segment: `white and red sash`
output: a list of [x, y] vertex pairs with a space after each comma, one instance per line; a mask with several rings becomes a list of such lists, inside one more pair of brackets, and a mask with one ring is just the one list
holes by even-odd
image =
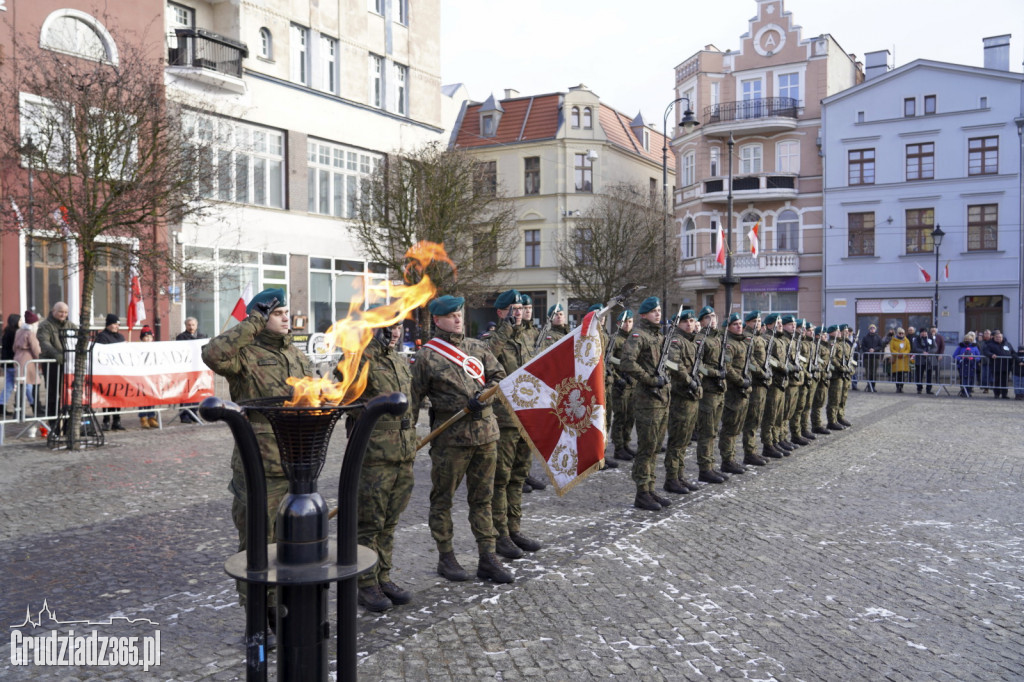
[[468, 355], [462, 350], [448, 342], [438, 337], [434, 337], [424, 345], [461, 368], [471, 377], [475, 379], [481, 386], [485, 385], [484, 366], [481, 360], [473, 356]]

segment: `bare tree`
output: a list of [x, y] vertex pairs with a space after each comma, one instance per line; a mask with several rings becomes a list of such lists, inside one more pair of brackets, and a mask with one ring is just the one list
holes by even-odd
[[577, 297], [590, 301], [607, 301], [628, 282], [643, 284], [654, 295], [659, 295], [677, 262], [675, 240], [669, 240], [667, 251], [664, 217], [660, 201], [640, 185], [618, 184], [612, 186], [592, 204], [559, 241], [558, 248], [559, 272]]
[[212, 172], [188, 131], [191, 115], [181, 106], [165, 99], [162, 55], [152, 49], [152, 41], [121, 35], [111, 27], [118, 46], [117, 62], [87, 59], [54, 50], [34, 48], [31, 36], [19, 40], [34, 49], [17, 50], [11, 70], [12, 78], [0, 84], [0, 100], [19, 108], [0, 118], [0, 157], [3, 161], [4, 230], [24, 230], [21, 218], [11, 209], [9, 198], [21, 206], [29, 206], [24, 168], [32, 168], [36, 227], [46, 224], [46, 238], [65, 243], [78, 258], [66, 264], [69, 276], [81, 276], [81, 326], [77, 334], [71, 420], [67, 446], [75, 447], [81, 421], [83, 388], [98, 263], [104, 260], [138, 268], [154, 284], [165, 281], [169, 270], [181, 268], [166, 240], [166, 225], [203, 214], [209, 205], [200, 200]]
[[404, 255], [412, 245], [420, 241], [442, 243], [456, 270], [443, 263], [433, 263], [426, 272], [441, 293], [465, 295], [472, 304], [478, 304], [502, 283], [501, 269], [511, 265], [518, 243], [518, 234], [513, 203], [502, 194], [492, 167], [461, 151], [445, 149], [437, 144], [429, 144], [407, 155], [392, 155], [364, 185], [355, 231], [366, 255], [370, 260], [385, 264], [392, 273], [402, 272], [406, 264]]

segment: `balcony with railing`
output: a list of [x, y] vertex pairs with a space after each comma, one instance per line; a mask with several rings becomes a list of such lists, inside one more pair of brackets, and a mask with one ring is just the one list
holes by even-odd
[[795, 129], [801, 108], [799, 100], [783, 97], [772, 97], [722, 103], [705, 107], [703, 133], [710, 136], [726, 135], [730, 133], [757, 134], [781, 132]]
[[176, 75], [238, 92], [244, 91], [242, 60], [248, 56], [247, 45], [204, 29], [184, 28], [176, 28], [172, 44], [168, 49], [168, 70]]
[[[762, 252], [756, 258], [748, 254], [738, 255], [733, 255], [733, 271], [736, 276], [761, 276], [796, 275], [800, 274], [800, 255], [795, 252]], [[714, 254], [690, 261], [691, 267], [684, 267], [685, 274], [719, 277], [725, 275], [725, 266], [718, 263]]]
[[[734, 176], [732, 180], [734, 201], [769, 201], [793, 199], [799, 195], [799, 179], [796, 174], [778, 173], [765, 173], [752, 175]], [[675, 200], [677, 205], [698, 199], [708, 203], [728, 203], [728, 178], [714, 177], [676, 190]]]

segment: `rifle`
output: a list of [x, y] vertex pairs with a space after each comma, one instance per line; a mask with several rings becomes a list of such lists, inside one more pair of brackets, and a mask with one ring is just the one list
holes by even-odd
[[746, 383], [752, 383], [750, 372], [750, 366], [754, 344], [753, 336], [752, 334], [748, 342], [749, 343], [743, 367], [742, 376], [746, 381]]
[[796, 336], [794, 331], [794, 337], [787, 351], [785, 359], [785, 367], [787, 375], [791, 375], [791, 368], [795, 361], [796, 357], [794, 352], [796, 344]]
[[820, 369], [820, 350], [821, 338], [824, 333], [824, 329], [821, 334], [819, 334], [816, 344], [815, 344], [813, 360], [811, 368], [812, 375], [816, 376]]
[[776, 336], [776, 327], [773, 325], [772, 333], [766, 347], [766, 357], [763, 372], [767, 377], [772, 369], [770, 364]]
[[727, 332], [722, 334], [718, 362], [719, 377], [717, 380], [720, 388], [724, 390], [726, 388], [724, 376], [722, 376], [725, 372], [726, 339]]
[[537, 340], [535, 344], [534, 351], [534, 355], [538, 352], [547, 334], [551, 328], [551, 316], [548, 317], [544, 325], [539, 332]]
[[[702, 363], [702, 358], [703, 350], [709, 331], [710, 333], [711, 325], [705, 328], [704, 334], [696, 344], [695, 357], [692, 369], [691, 370], [691, 380], [700, 383], [699, 374]], [[691, 393], [695, 392], [696, 389], [691, 387]]]
[[[855, 330], [854, 345], [851, 345], [849, 349], [849, 354], [846, 359], [844, 366], [847, 370], [850, 370], [853, 363], [853, 352], [856, 342], [856, 340], [859, 335], [859, 328]], [[845, 344], [845, 338], [844, 341]]]
[[[656, 371], [657, 376], [665, 377], [664, 372], [672, 342], [675, 337], [678, 333], [678, 325], [673, 323], [665, 337]], [[677, 321], [683, 310], [683, 305], [681, 304], [675, 318]]]

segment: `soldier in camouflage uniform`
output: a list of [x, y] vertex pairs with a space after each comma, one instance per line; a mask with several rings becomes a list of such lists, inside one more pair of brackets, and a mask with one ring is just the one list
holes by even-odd
[[[520, 533], [523, 487], [531, 462], [531, 449], [519, 430], [518, 421], [509, 406], [499, 401], [494, 408], [500, 431], [497, 453], [492, 509], [494, 528], [497, 535], [496, 552], [505, 558], [516, 559], [523, 556], [524, 551], [537, 551], [542, 547], [541, 543]], [[523, 320], [522, 294], [512, 288], [498, 296], [494, 304], [500, 321], [495, 330], [483, 339], [508, 376], [530, 360], [532, 350]]]
[[661, 332], [661, 306], [658, 297], [649, 297], [640, 304], [637, 312], [641, 318], [633, 332], [624, 344], [619, 368], [621, 372], [634, 378], [637, 382], [635, 420], [638, 437], [638, 445], [632, 468], [632, 477], [636, 487], [635, 508], [656, 511], [671, 505], [670, 501], [654, 492], [656, 453], [665, 436], [667, 427], [669, 400], [668, 378], [657, 374], [664, 338]]
[[[379, 612], [411, 601], [412, 595], [391, 580], [392, 558], [395, 528], [411, 497], [414, 482], [413, 467], [416, 451], [415, 418], [408, 412], [400, 416], [383, 415], [376, 423], [367, 446], [359, 479], [357, 535], [358, 543], [377, 552], [378, 561], [374, 568], [358, 577], [358, 601], [369, 610]], [[402, 324], [397, 324], [391, 327], [374, 330], [374, 334], [361, 359], [360, 370], [368, 365], [367, 384], [362, 396], [367, 399], [396, 392], [410, 393], [412, 376], [408, 360], [395, 350], [401, 338]], [[363, 410], [353, 410], [347, 414], [347, 432], [351, 431]], [[339, 381], [343, 378], [336, 368], [335, 375]]]
[[845, 418], [845, 409], [851, 387], [852, 381], [856, 368], [856, 362], [853, 356], [855, 341], [854, 336], [855, 332], [846, 324], [840, 324], [840, 336], [846, 351], [846, 356], [842, 374], [843, 380], [842, 392], [840, 398], [838, 414], [836, 421], [841, 425], [848, 428], [853, 424]]
[[725, 333], [721, 341], [726, 344], [726, 388], [719, 443], [719, 452], [721, 459], [721, 470], [726, 473], [743, 474], [746, 469], [735, 460], [735, 440], [742, 433], [752, 382], [749, 372], [744, 373], [748, 354], [752, 352], [752, 343], [743, 333], [743, 321], [740, 313], [733, 313], [729, 317]]
[[761, 424], [762, 456], [781, 459], [787, 451], [778, 446], [780, 433], [776, 426], [785, 403], [785, 396], [788, 383], [788, 374], [786, 364], [788, 345], [781, 331], [781, 320], [779, 314], [770, 314], [764, 318], [765, 330], [771, 329], [774, 333], [774, 342], [768, 360], [772, 376], [771, 383], [766, 393], [764, 411]]
[[528, 348], [532, 351], [536, 344], [539, 336], [539, 330], [535, 325], [533, 321], [533, 307], [532, 298], [524, 293], [520, 293], [523, 306], [523, 315], [522, 322], [524, 326], [524, 332]]
[[779, 445], [784, 449], [791, 451], [798, 447], [798, 443], [793, 441], [791, 433], [791, 427], [799, 398], [799, 394], [803, 385], [804, 373], [801, 367], [802, 363], [802, 325], [798, 325], [798, 318], [791, 315], [784, 315], [782, 319], [783, 323], [783, 335], [787, 342], [789, 352], [787, 369], [789, 376], [784, 411], [779, 423], [780, 435]]
[[811, 441], [802, 437], [803, 411], [805, 405], [806, 393], [810, 379], [808, 370], [811, 351], [806, 332], [806, 321], [799, 317], [795, 322], [793, 338], [797, 346], [794, 362], [798, 370], [795, 390], [793, 396], [793, 403], [790, 407], [787, 424], [787, 431], [789, 435], [789, 442], [797, 446], [809, 445]]
[[811, 429], [811, 413], [813, 402], [820, 376], [820, 365], [817, 361], [818, 348], [815, 340], [813, 324], [805, 319], [804, 354], [807, 359], [806, 363], [807, 373], [805, 381], [805, 390], [802, 396], [799, 408], [800, 416], [799, 428], [801, 437], [809, 441], [817, 440]]
[[636, 451], [629, 447], [635, 420], [634, 401], [634, 378], [623, 373], [618, 369], [621, 359], [622, 348], [632, 331], [634, 323], [632, 311], [626, 309], [616, 317], [618, 330], [611, 340], [614, 348], [609, 362], [612, 380], [612, 399], [611, 403], [613, 419], [611, 432], [615, 458], [628, 461], [633, 459]]
[[846, 427], [838, 422], [839, 409], [843, 388], [843, 374], [845, 370], [846, 354], [850, 348], [842, 339], [840, 335], [840, 327], [832, 324], [828, 329], [830, 343], [835, 347], [832, 352], [831, 375], [826, 407], [827, 421], [827, 430], [844, 430]]
[[819, 367], [818, 379], [811, 409], [811, 426], [812, 433], [820, 435], [829, 435], [830, 433], [822, 419], [822, 411], [827, 401], [831, 372], [831, 351], [832, 345], [824, 326], [815, 328], [816, 333], [821, 339], [818, 355]]
[[700, 488], [685, 478], [684, 456], [696, 425], [703, 390], [699, 379], [692, 375], [698, 347], [696, 331], [698, 326], [694, 310], [687, 309], [682, 311], [674, 322], [680, 330], [671, 342], [669, 361], [665, 364], [669, 371], [671, 391], [668, 425], [668, 439], [665, 458], [666, 479], [663, 490], [678, 494], [687, 494]]
[[[305, 355], [291, 342], [289, 312], [284, 291], [280, 289], [266, 289], [252, 298], [246, 309], [248, 317], [227, 331], [213, 338], [202, 349], [202, 360], [213, 372], [227, 379], [231, 400], [236, 402], [260, 398], [291, 396], [292, 390], [286, 380], [291, 377], [312, 376], [312, 367]], [[288, 481], [282, 468], [279, 449], [272, 428], [266, 418], [258, 412], [249, 412], [247, 416], [256, 437], [263, 463], [267, 494], [267, 543], [276, 542], [277, 508], [288, 491]], [[233, 495], [232, 518], [239, 536], [238, 551], [244, 551], [249, 543], [246, 534], [246, 484], [240, 453], [236, 445], [231, 458], [232, 478], [229, 488]], [[245, 605], [245, 583], [236, 582], [241, 604]], [[274, 591], [268, 589], [268, 607], [272, 609], [276, 601]], [[276, 627], [276, 619], [271, 612], [271, 628]]]
[[756, 452], [757, 434], [763, 414], [766, 395], [772, 380], [771, 369], [765, 370], [768, 340], [761, 330], [761, 320], [760, 311], [751, 311], [744, 319], [744, 334], [752, 345], [752, 355], [750, 368], [752, 383], [743, 429], [742, 440], [744, 455], [743, 465], [764, 466], [768, 461]]
[[537, 353], [541, 352], [569, 333], [565, 309], [560, 303], [556, 303], [549, 308], [548, 313], [548, 318], [550, 321], [550, 326], [541, 339]]
[[697, 455], [699, 471], [698, 480], [709, 483], [724, 483], [728, 478], [727, 474], [715, 468], [714, 463], [713, 446], [718, 433], [724, 407], [726, 368], [720, 365], [721, 345], [724, 340], [721, 331], [716, 328], [717, 317], [712, 307], [706, 305], [698, 314], [699, 322], [707, 334], [702, 353], [701, 377], [703, 393], [700, 403], [697, 425]]
[[416, 416], [424, 398], [430, 398], [430, 423], [432, 430], [465, 408], [469, 413], [435, 438], [430, 449], [432, 483], [428, 523], [439, 552], [438, 574], [451, 581], [464, 581], [470, 577], [457, 561], [454, 551], [451, 512], [454, 495], [462, 480], [466, 479], [470, 524], [479, 550], [478, 577], [501, 583], [513, 582], [513, 577], [495, 553], [495, 533], [491, 509], [499, 428], [490, 403], [480, 400], [481, 391], [502, 381], [506, 374], [483, 341], [465, 337], [463, 322], [463, 298], [446, 295], [433, 300], [429, 306], [436, 332], [434, 337], [416, 353], [410, 398], [410, 413]]

